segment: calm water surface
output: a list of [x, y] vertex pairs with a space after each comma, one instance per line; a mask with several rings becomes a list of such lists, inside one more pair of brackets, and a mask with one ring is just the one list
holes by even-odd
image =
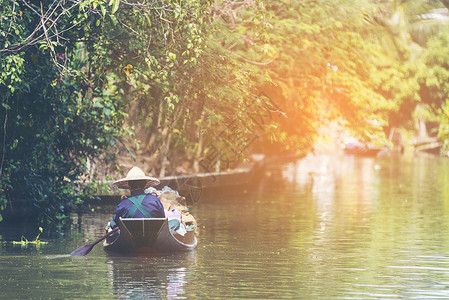
[[28, 298], [49, 299], [75, 298], [80, 299], [188, 299], [199, 298], [226, 299], [230, 298], [257, 299], [449, 299], [449, 159], [425, 156], [401, 157], [359, 158], [349, 156], [311, 156], [298, 161], [269, 168], [259, 186], [244, 191], [238, 190], [203, 197], [191, 210], [200, 225], [199, 243], [195, 251], [161, 256], [115, 256], [105, 253], [99, 244], [87, 257], [72, 257], [65, 255], [78, 247], [103, 235], [104, 227], [115, 207], [106, 205], [80, 217], [75, 217], [72, 231], [64, 235], [44, 238], [48, 245], [22, 247], [10, 244], [26, 231], [28, 240], [36, 236], [23, 228], [0, 225], [0, 299]]

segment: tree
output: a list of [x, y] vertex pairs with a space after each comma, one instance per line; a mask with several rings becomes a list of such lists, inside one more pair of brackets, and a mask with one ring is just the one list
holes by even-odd
[[92, 65], [98, 63], [95, 71], [103, 70], [109, 66], [101, 63], [98, 55], [97, 60], [85, 58], [85, 49], [92, 45], [90, 37], [97, 31], [102, 19], [107, 15], [91, 9], [92, 1], [42, 1], [38, 3], [29, 3], [25, 1], [3, 0], [1, 4], [0, 29], [2, 48], [0, 52], [0, 83], [1, 111], [0, 120], [2, 127], [0, 138], [2, 143], [0, 173], [0, 209], [18, 206], [20, 200], [29, 200], [29, 204], [39, 209], [41, 219], [53, 220], [66, 218], [72, 207], [92, 195], [90, 189], [96, 185], [85, 185], [80, 181], [87, 172], [88, 160], [100, 155], [113, 144], [117, 138], [123, 135], [122, 123], [125, 116], [119, 90], [115, 84], [115, 74], [93, 73]]
[[367, 7], [366, 19], [373, 27], [368, 27], [364, 34], [370, 38], [374, 38], [383, 49], [385, 53], [377, 60], [378, 70], [375, 76], [375, 88], [380, 94], [396, 103], [396, 107], [390, 115], [389, 122], [391, 127], [403, 126], [413, 128], [412, 115], [416, 106], [422, 99], [423, 90], [418, 83], [419, 71], [426, 67], [418, 59], [422, 52], [426, 51], [428, 39], [436, 35], [448, 22], [441, 9], [446, 5], [447, 1], [430, 1], [426, 0], [416, 1], [404, 1], [390, 0]]
[[417, 74], [417, 81], [420, 86], [419, 92], [421, 101], [421, 105], [425, 106], [432, 114], [434, 119], [439, 120], [438, 136], [439, 140], [443, 142], [443, 148], [446, 152], [449, 148], [449, 125], [448, 102], [449, 87], [448, 83], [449, 77], [449, 58], [448, 54], [449, 46], [449, 32], [447, 29], [441, 32], [436, 36], [431, 38], [428, 43], [425, 51], [422, 52], [420, 57], [421, 67]]
[[[268, 74], [270, 80], [259, 88], [282, 109], [276, 109], [279, 117], [269, 127], [272, 133], [259, 142], [259, 149], [271, 149], [271, 152], [278, 152], [282, 149], [289, 152], [306, 153], [313, 147], [317, 129], [334, 119], [345, 119], [348, 127], [356, 131], [361, 135], [377, 129], [370, 126], [367, 120], [377, 119], [381, 121], [385, 120], [388, 111], [393, 107], [392, 103], [374, 91], [371, 84], [371, 74], [377, 69], [373, 57], [379, 54], [379, 50], [363, 38], [362, 32], [365, 26], [364, 15], [360, 9], [360, 2], [296, 1], [274, 1], [266, 4], [266, 17], [263, 22], [245, 20], [239, 23], [235, 22], [230, 25], [236, 31], [242, 33], [240, 41], [227, 41], [228, 47], [243, 60], [258, 66], [260, 74]], [[263, 33], [254, 32], [260, 22], [267, 28]]]

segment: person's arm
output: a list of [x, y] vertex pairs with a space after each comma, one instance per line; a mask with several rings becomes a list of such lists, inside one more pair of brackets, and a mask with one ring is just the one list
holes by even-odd
[[[127, 205], [129, 201], [125, 201], [123, 200], [117, 205], [116, 210], [116, 211], [111, 222], [111, 228], [113, 229], [118, 226], [119, 220], [120, 217], [124, 217], [128, 211], [129, 209], [129, 207]], [[128, 198], [126, 197], [126, 195], [124, 199]]]
[[159, 207], [159, 211], [161, 215], [161, 216], [158, 217], [164, 218], [166, 217], [165, 214], [165, 210], [162, 203], [158, 197], [155, 197], [159, 200], [157, 200], [157, 204]]

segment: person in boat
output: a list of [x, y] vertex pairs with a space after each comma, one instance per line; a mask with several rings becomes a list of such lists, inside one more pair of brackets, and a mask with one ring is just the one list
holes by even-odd
[[117, 205], [115, 214], [109, 224], [107, 230], [111, 230], [118, 226], [119, 222], [119, 218], [165, 218], [165, 213], [163, 205], [158, 197], [152, 194], [145, 194], [144, 190], [150, 187], [158, 185], [161, 182], [156, 178], [146, 176], [144, 172], [138, 167], [133, 167], [128, 173], [126, 177], [118, 180], [113, 183], [113, 185], [121, 189], [128, 189], [130, 192], [130, 197], [122, 196], [121, 202]]

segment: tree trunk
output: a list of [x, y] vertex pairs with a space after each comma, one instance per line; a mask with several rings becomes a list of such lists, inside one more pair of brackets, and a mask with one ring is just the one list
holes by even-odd
[[188, 104], [184, 104], [179, 103], [179, 108], [174, 111], [172, 119], [170, 123], [169, 117], [164, 120], [165, 125], [161, 135], [162, 135], [163, 144], [161, 150], [160, 154], [160, 158], [161, 166], [159, 176], [163, 178], [166, 174], [166, 169], [168, 158], [170, 148], [170, 144], [173, 133], [174, 128], [185, 111], [186, 105]]
[[201, 114], [201, 119], [200, 117], [201, 122], [198, 124], [197, 128], [198, 136], [199, 136], [197, 149], [196, 150], [193, 163], [193, 169], [195, 173], [199, 173], [199, 164], [201, 155], [203, 150], [204, 136], [201, 132], [203, 128], [203, 123], [205, 118], [205, 114], [203, 109], [203, 111]]
[[165, 177], [166, 171], [167, 160], [168, 154], [170, 148], [170, 144], [172, 135], [172, 131], [170, 131], [167, 135], [163, 148], [161, 152], [161, 166], [160, 170], [159, 177]]

